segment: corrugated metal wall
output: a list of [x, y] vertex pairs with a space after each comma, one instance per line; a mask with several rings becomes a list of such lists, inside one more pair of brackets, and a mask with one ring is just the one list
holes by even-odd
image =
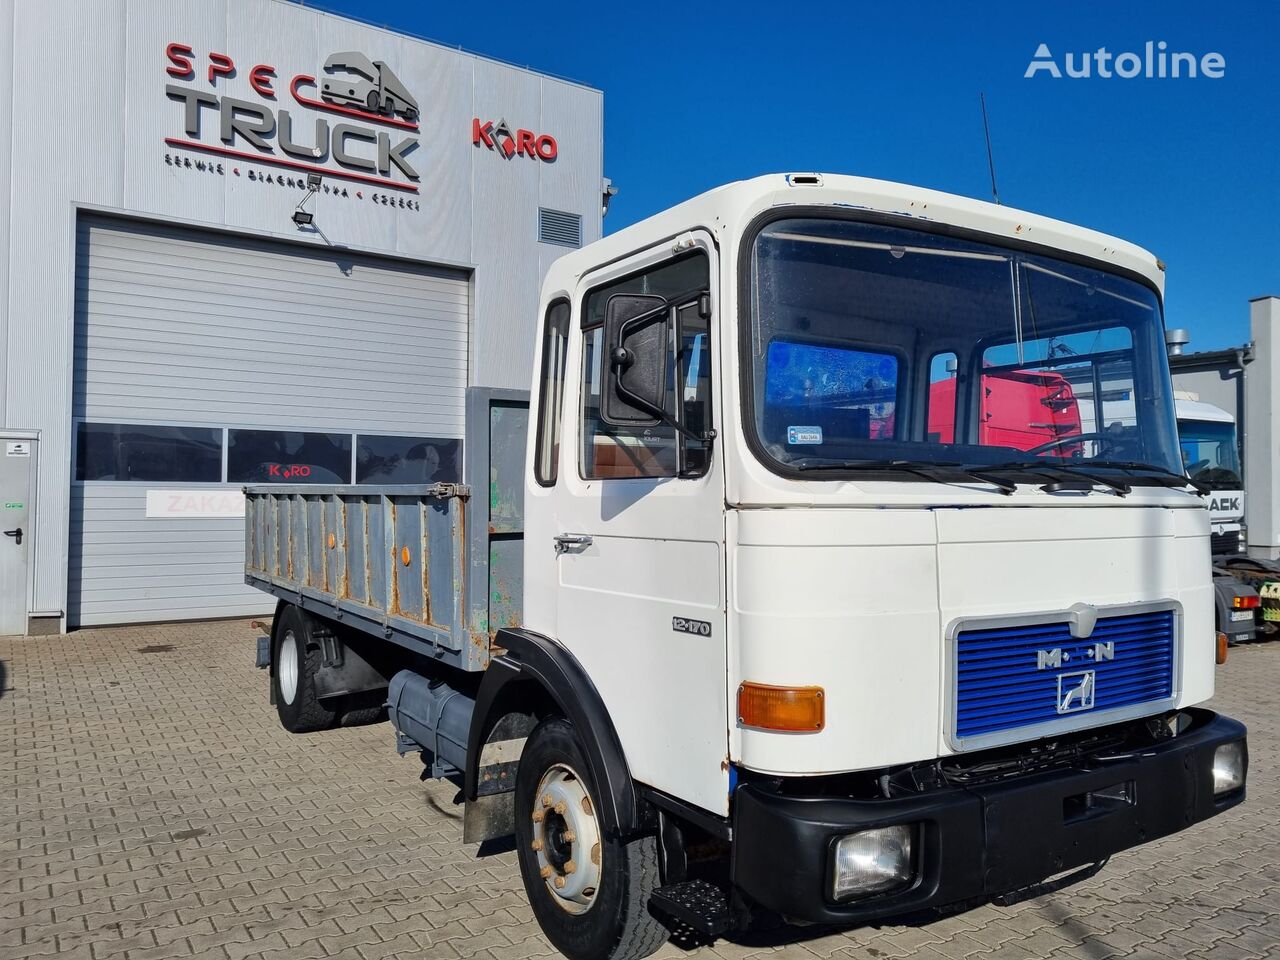
[[[464, 273], [345, 253], [126, 220], [82, 217], [77, 233], [73, 419], [92, 422], [193, 425], [371, 433], [415, 432], [436, 437], [462, 437], [469, 328], [469, 277]], [[257, 613], [271, 604], [262, 594], [242, 586], [243, 523], [226, 519], [147, 519], [146, 490], [184, 486], [165, 482], [86, 481], [72, 484], [68, 619], [80, 625]]]

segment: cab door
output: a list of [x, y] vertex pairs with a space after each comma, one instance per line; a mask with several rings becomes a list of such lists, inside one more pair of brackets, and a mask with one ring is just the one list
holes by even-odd
[[[693, 233], [667, 244], [585, 276], [575, 296], [570, 338], [560, 481], [553, 490], [557, 573], [557, 638], [582, 662], [603, 698], [624, 747], [633, 779], [716, 812], [728, 812], [723, 471], [713, 432], [720, 416], [711, 399], [718, 379], [716, 250], [709, 234]], [[664, 374], [666, 411], [680, 428], [653, 416], [621, 423], [606, 396], [616, 375], [604, 320], [613, 297], [647, 298], [663, 317], [669, 364]]]

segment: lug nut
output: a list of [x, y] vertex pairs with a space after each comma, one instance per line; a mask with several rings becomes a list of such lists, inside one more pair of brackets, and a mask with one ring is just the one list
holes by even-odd
[[544, 845], [542, 838], [535, 838], [532, 842], [531, 847], [535, 852], [539, 852], [543, 849]]
[[576, 842], [576, 834], [571, 828], [563, 832], [563, 840], [566, 842], [571, 844]]
[[563, 816], [567, 813], [567, 805], [563, 800], [555, 804], [554, 810], [558, 815]]
[[554, 884], [556, 888], [561, 889], [565, 887], [566, 883], [566, 879], [562, 876], [556, 876], [554, 880]]
[[535, 823], [543, 823], [545, 816], [544, 810], [535, 810], [532, 816], [532, 821]]
[[542, 805], [547, 808], [552, 807], [553, 803], [553, 799], [549, 793], [545, 793], [542, 798]]
[[541, 878], [546, 879], [550, 878], [553, 872], [551, 865], [544, 865], [539, 872]]
[[566, 875], [573, 874], [576, 870], [576, 862], [571, 859], [565, 863], [563, 870]]

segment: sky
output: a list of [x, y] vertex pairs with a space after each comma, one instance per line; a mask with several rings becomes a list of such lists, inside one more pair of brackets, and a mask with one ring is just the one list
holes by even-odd
[[[385, 0], [375, 4], [325, 0], [310, 5], [588, 84], [605, 92], [605, 173], [619, 189], [604, 223], [610, 233], [714, 186], [768, 172], [815, 171], [871, 176], [990, 200], [991, 190], [979, 95], [986, 94], [999, 195], [1002, 203], [1111, 233], [1147, 248], [1167, 263], [1166, 324], [1191, 330], [1190, 350], [1217, 349], [1249, 340], [1248, 300], [1280, 291], [1280, 3], [1266, 2], [952, 2], [740, 3], [684, 2], [617, 3]], [[1142, 51], [1147, 40], [1198, 55], [1218, 52], [1226, 62], [1222, 78], [1171, 79], [1023, 76], [1042, 42], [1062, 68], [1066, 53]]]

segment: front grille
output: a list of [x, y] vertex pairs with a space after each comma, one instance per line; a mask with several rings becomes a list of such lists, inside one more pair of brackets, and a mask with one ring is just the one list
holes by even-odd
[[964, 629], [957, 635], [955, 672], [956, 684], [954, 732], [959, 739], [995, 734], [1028, 726], [1165, 699], [1171, 696], [1176, 625], [1174, 611], [1162, 610], [1099, 618], [1089, 639], [1072, 638], [1068, 622]]
[[1212, 555], [1235, 554], [1240, 553], [1240, 530], [1232, 530], [1221, 533], [1213, 533], [1210, 537], [1211, 551]]

